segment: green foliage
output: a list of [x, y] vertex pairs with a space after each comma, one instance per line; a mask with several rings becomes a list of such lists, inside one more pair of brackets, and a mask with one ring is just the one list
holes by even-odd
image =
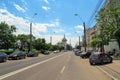
[[[11, 26], [4, 22], [1, 22], [0, 25], [0, 49], [7, 49], [11, 48], [14, 49], [18, 49], [19, 47], [19, 50], [23, 50], [27, 52], [29, 50], [30, 44], [30, 35], [20, 34], [16, 36], [17, 35], [13, 34], [16, 30], [16, 27], [13, 25], [11, 25]], [[31, 51], [40, 52], [41, 52], [45, 50], [62, 50], [63, 48], [64, 47], [60, 47], [55, 45], [47, 44], [45, 40], [45, 39], [38, 38], [37, 40], [32, 34], [32, 48], [33, 50]], [[8, 54], [9, 54], [13, 51], [4, 51]], [[18, 43], [20, 44], [22, 45], [18, 45]]]
[[[118, 36], [116, 36], [117, 35], [118, 32], [117, 33], [116, 32], [116, 30], [117, 32], [119, 28], [120, 30], [120, 5], [116, 6], [115, 4], [115, 0], [111, 0], [111, 3], [107, 5], [108, 6], [104, 9], [103, 9], [99, 12], [99, 16], [97, 18], [97, 23], [100, 28], [100, 32], [101, 30], [100, 35], [102, 37], [100, 37], [102, 41], [102, 44], [108, 43], [110, 39], [115, 38], [119, 39], [120, 37]], [[96, 41], [94, 40], [91, 42], [93, 43]]]
[[92, 38], [92, 42], [91, 40], [90, 45], [93, 47], [100, 47], [100, 45], [102, 42], [101, 36], [100, 35], [96, 35]]
[[55, 45], [51, 45], [53, 46], [50, 48], [52, 51], [57, 50], [59, 50], [59, 46]]
[[1, 22], [0, 25], [0, 49], [7, 49], [15, 47], [13, 46], [15, 42], [15, 35], [12, 34], [16, 31], [16, 27], [14, 25], [10, 26], [6, 23], [5, 22]]
[[40, 50], [32, 49], [33, 52], [41, 53], [41, 51]]
[[21, 42], [21, 46], [20, 47], [17, 43], [17, 45], [21, 51], [22, 50], [25, 48], [29, 48], [30, 39], [30, 35], [20, 34], [17, 36], [17, 41], [20, 41]]
[[14, 50], [0, 50], [0, 52], [4, 52], [8, 55], [14, 52]]
[[45, 39], [41, 39], [39, 38], [33, 41], [33, 48], [37, 49], [35, 50], [40, 50], [45, 49]]
[[120, 27], [117, 31], [116, 29], [115, 36], [116, 37], [119, 44], [119, 48], [120, 46]]

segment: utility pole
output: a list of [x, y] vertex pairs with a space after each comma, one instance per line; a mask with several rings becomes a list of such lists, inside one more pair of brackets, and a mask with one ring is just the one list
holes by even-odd
[[[32, 21], [31, 19], [30, 26], [30, 44], [29, 51], [33, 50], [32, 49]], [[36, 14], [37, 16], [37, 13], [35, 13], [32, 18], [33, 19]]]
[[86, 51], [86, 45], [87, 47], [86, 42], [86, 29], [85, 22], [83, 22], [84, 30], [84, 43], [85, 53]]
[[80, 38], [80, 35], [79, 38], [79, 50], [81, 50]]
[[78, 16], [78, 18], [82, 21], [84, 29], [84, 49], [86, 53], [86, 27], [85, 23], [81, 17], [80, 18], [79, 14], [75, 14], [73, 15]]
[[31, 51], [32, 47], [32, 21], [30, 24], [30, 47], [29, 51]]

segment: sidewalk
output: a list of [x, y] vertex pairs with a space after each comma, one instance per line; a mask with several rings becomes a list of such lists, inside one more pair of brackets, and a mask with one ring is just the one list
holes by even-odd
[[101, 66], [99, 67], [101, 68], [108, 73], [118, 80], [120, 80], [120, 60], [113, 60], [113, 63]]

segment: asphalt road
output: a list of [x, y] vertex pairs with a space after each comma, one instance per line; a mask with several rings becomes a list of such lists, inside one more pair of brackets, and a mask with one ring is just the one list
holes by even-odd
[[63, 53], [56, 54], [52, 55], [49, 55], [42, 57], [29, 58], [22, 60], [15, 61], [11, 61], [4, 63], [0, 64], [0, 80], [114, 80], [111, 78], [103, 72], [96, 67], [94, 66], [90, 66], [87, 60], [88, 59], [82, 59], [79, 57], [74, 55], [73, 52], [65, 52]]

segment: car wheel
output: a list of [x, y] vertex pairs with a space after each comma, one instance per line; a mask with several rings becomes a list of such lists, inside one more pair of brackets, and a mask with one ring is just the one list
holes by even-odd
[[90, 61], [90, 65], [93, 65], [92, 61], [91, 63]]
[[82, 58], [84, 58], [83, 56]]
[[24, 59], [26, 59], [26, 56], [24, 56]]

